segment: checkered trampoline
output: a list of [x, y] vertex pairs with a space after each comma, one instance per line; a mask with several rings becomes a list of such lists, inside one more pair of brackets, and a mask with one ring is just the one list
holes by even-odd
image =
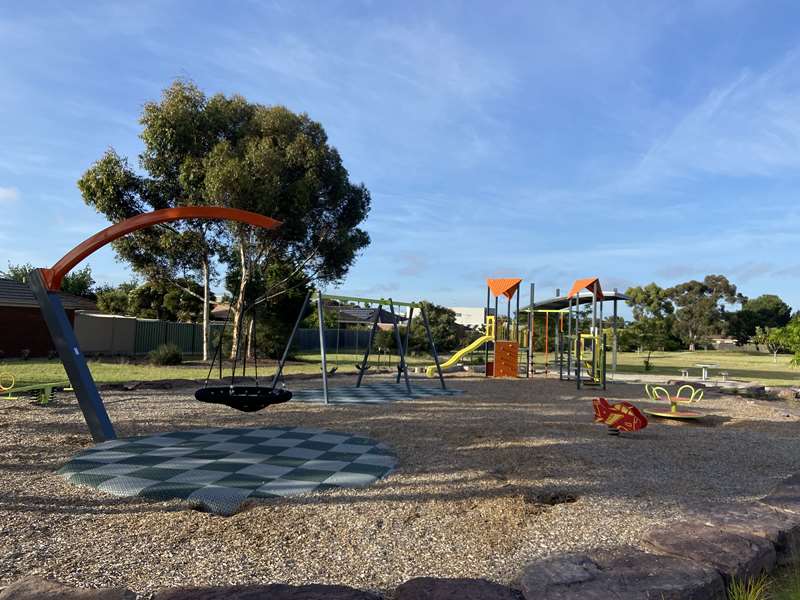
[[57, 472], [72, 483], [91, 486], [118, 496], [138, 496], [156, 500], [183, 499], [218, 514], [232, 515], [246, 499], [284, 497], [344, 487], [366, 487], [389, 473], [396, 467], [397, 459], [388, 447], [366, 437], [326, 430], [276, 427], [249, 429], [198, 429], [101, 443], [76, 456]]
[[[329, 402], [335, 404], [383, 404], [408, 399], [416, 399], [434, 396], [449, 396], [460, 394], [461, 390], [441, 389], [441, 387], [411, 385], [412, 392], [410, 396], [403, 382], [399, 384], [387, 381], [364, 384], [358, 388], [354, 386], [329, 386]], [[323, 388], [317, 389], [300, 389], [292, 390], [292, 401], [323, 403], [324, 397]]]

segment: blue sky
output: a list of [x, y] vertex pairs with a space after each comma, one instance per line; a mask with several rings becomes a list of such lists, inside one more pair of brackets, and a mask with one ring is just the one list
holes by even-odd
[[[83, 203], [74, 182], [110, 146], [134, 159], [141, 147], [137, 119], [144, 101], [154, 99], [176, 77], [193, 79], [206, 93], [241, 93], [251, 100], [307, 112], [324, 125], [355, 181], [363, 181], [373, 194], [373, 209], [366, 226], [373, 240], [340, 289], [345, 292], [407, 299], [425, 297], [446, 305], [481, 305], [487, 276], [517, 276], [536, 283], [543, 297], [581, 277], [596, 275], [610, 288], [655, 282], [666, 285], [714, 273], [726, 274], [748, 295], [776, 293], [800, 309], [800, 256], [796, 242], [800, 224], [800, 3], [713, 0], [704, 2], [277, 2], [4, 3], [0, 14], [0, 269], [9, 261], [47, 265], [106, 223]], [[89, 258], [97, 281], [115, 283], [130, 276], [109, 250]]]

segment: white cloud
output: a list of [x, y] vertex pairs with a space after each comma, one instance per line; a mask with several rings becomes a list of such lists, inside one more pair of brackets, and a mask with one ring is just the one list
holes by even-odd
[[636, 167], [623, 181], [623, 187], [639, 190], [673, 179], [710, 175], [730, 177], [773, 177], [790, 174], [800, 168], [800, 49], [795, 49], [761, 74], [746, 72], [740, 74], [732, 81], [713, 90], [678, 122], [666, 136], [654, 143]]
[[0, 187], [0, 203], [10, 202], [14, 202], [20, 198], [20, 194], [18, 189], [13, 187]]

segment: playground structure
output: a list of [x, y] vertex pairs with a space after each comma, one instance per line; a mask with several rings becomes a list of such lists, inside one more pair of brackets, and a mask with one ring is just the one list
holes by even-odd
[[[494, 296], [494, 307], [493, 314], [495, 318], [493, 349], [491, 360], [489, 351], [488, 342], [485, 346], [484, 355], [486, 368], [485, 377], [518, 377], [519, 373], [520, 336], [519, 309], [519, 290], [522, 279], [516, 278], [496, 278], [487, 280], [486, 313], [488, 317], [492, 312], [490, 305], [492, 296]], [[499, 296], [504, 296], [507, 301], [507, 312], [505, 321], [499, 320]], [[511, 314], [511, 303], [516, 297], [516, 308], [513, 321]]]
[[[355, 365], [358, 372], [355, 388], [360, 388], [364, 377], [370, 367], [369, 360], [375, 335], [378, 329], [380, 316], [385, 305], [389, 308], [394, 336], [399, 358], [395, 383], [399, 385], [402, 378], [408, 396], [413, 396], [406, 359], [408, 350], [411, 325], [415, 310], [419, 309], [431, 354], [435, 363], [429, 373], [432, 377], [434, 371], [438, 373], [441, 389], [446, 391], [446, 386], [424, 303], [418, 302], [396, 301], [390, 298], [370, 298], [341, 295], [325, 294], [321, 291], [309, 290], [305, 297], [279, 363], [273, 381], [273, 389], [280, 379], [298, 329], [312, 302], [316, 303], [318, 318], [323, 391], [323, 400], [326, 405], [330, 402], [329, 375], [333, 373], [328, 370], [328, 353], [326, 339], [325, 313], [326, 301], [331, 301], [361, 304], [372, 309], [369, 339], [361, 361]], [[405, 307], [407, 311], [407, 322], [404, 341], [401, 335], [395, 307]]]
[[[583, 386], [594, 386], [606, 389], [608, 374], [608, 334], [604, 326], [603, 307], [604, 302], [612, 302], [613, 308], [611, 327], [611, 377], [616, 373], [617, 353], [618, 302], [629, 298], [615, 289], [611, 293], [603, 292], [599, 279], [593, 277], [576, 280], [566, 295], [562, 296], [558, 289], [555, 297], [538, 302], [533, 302], [535, 287], [531, 283], [531, 304], [521, 310], [528, 313], [528, 346], [533, 349], [536, 314], [544, 315], [544, 356], [543, 367], [546, 374], [550, 369], [550, 339], [554, 342], [552, 349], [553, 368], [557, 369], [561, 380], [575, 380], [578, 390]], [[528, 362], [528, 370], [531, 375], [534, 371], [534, 356], [531, 351]], [[581, 307], [589, 308], [588, 315]], [[566, 316], [566, 328], [564, 322]]]
[[[645, 384], [645, 391], [650, 400], [665, 402], [669, 403], [669, 411], [660, 410], [646, 409], [646, 413], [659, 418], [685, 420], [693, 420], [703, 418], [704, 414], [699, 412], [682, 410], [678, 405], [701, 401], [704, 391], [687, 384], [680, 386], [673, 396], [666, 388], [659, 386], [652, 386]], [[682, 394], [685, 391], [687, 395]]]
[[16, 386], [16, 380], [12, 373], [4, 372], [0, 374], [0, 399], [5, 400], [17, 400], [21, 397], [14, 394], [31, 394], [35, 395], [37, 404], [45, 405], [49, 403], [54, 397], [56, 390], [73, 391], [68, 382], [53, 382], [34, 384], [23, 386]]
[[[441, 378], [441, 369], [455, 365], [465, 356], [484, 347], [485, 377], [511, 377], [515, 378], [519, 376], [519, 357], [522, 352], [527, 352], [527, 348], [521, 347], [522, 338], [519, 317], [519, 290], [522, 280], [518, 278], [487, 278], [486, 305], [484, 310], [485, 328], [484, 334], [465, 347], [458, 350], [450, 358], [440, 365], [436, 356], [436, 364], [428, 367], [426, 371], [428, 377], [432, 377], [438, 368]], [[506, 318], [502, 319], [499, 315], [499, 296], [504, 296], [507, 300]], [[511, 304], [516, 297], [516, 309], [512, 321]], [[494, 295], [494, 308], [490, 305]]]
[[159, 224], [185, 219], [231, 220], [266, 229], [274, 229], [282, 225], [279, 221], [262, 215], [237, 209], [201, 206], [176, 207], [141, 214], [108, 227], [76, 246], [50, 268], [34, 269], [29, 276], [29, 284], [38, 303], [54, 344], [76, 396], [91, 435], [97, 443], [116, 439], [116, 434], [68, 318], [58, 294], [63, 278], [70, 270], [95, 251], [127, 234]]
[[[495, 317], [490, 315], [486, 316], [485, 329], [485, 334], [477, 339], [467, 346], [457, 351], [446, 361], [439, 366], [440, 370], [454, 365], [466, 355], [476, 350], [482, 346], [489, 343], [494, 343], [495, 339]], [[437, 370], [437, 364], [427, 367], [426, 373], [428, 377], [433, 377]]]
[[620, 432], [634, 432], [645, 428], [648, 423], [647, 418], [641, 413], [637, 407], [628, 402], [622, 402], [611, 404], [604, 398], [598, 397], [593, 400], [594, 416], [595, 422], [604, 424], [608, 426], [608, 433], [612, 435], [619, 435]]

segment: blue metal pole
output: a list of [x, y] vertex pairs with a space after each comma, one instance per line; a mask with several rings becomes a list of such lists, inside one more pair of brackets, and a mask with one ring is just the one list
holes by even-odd
[[37, 269], [28, 274], [28, 283], [38, 302], [53, 342], [72, 386], [92, 437], [97, 442], [112, 440], [117, 437], [85, 359], [81, 352], [75, 335], [58, 293], [49, 291], [46, 286], [41, 274]]

